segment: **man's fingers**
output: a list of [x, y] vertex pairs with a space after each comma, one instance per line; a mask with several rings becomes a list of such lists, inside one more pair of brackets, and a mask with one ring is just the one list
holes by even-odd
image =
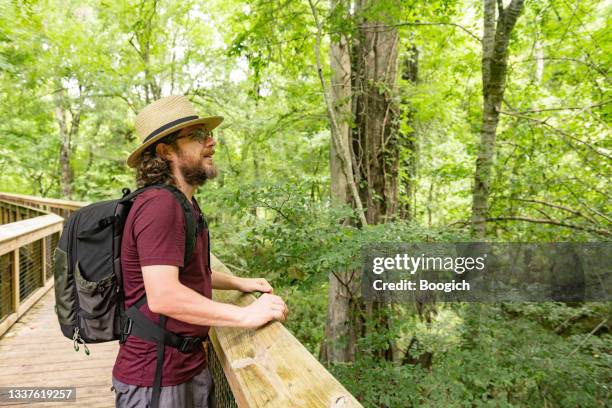
[[288, 314], [288, 309], [285, 303], [281, 297], [272, 294], [264, 293], [257, 301], [263, 306], [268, 309], [269, 316], [275, 320], [281, 321], [285, 321]]
[[269, 294], [265, 294], [261, 297], [266, 296], [266, 298], [270, 299], [271, 302], [275, 304], [283, 304], [284, 306], [284, 302], [280, 296]]
[[261, 279], [257, 281], [258, 285], [259, 286], [261, 291], [269, 293], [272, 293], [273, 291], [272, 287], [265, 279]]
[[276, 319], [280, 321], [284, 321], [286, 317], [283, 311], [284, 310], [280, 310], [276, 312]]
[[288, 313], [288, 310], [286, 306], [281, 306], [283, 307], [276, 305], [278, 306], [273, 306], [272, 309], [274, 317], [276, 320], [285, 321]]
[[271, 307], [271, 311], [272, 310], [275, 312], [284, 312], [285, 308], [281, 306], [277, 305], [275, 305]]

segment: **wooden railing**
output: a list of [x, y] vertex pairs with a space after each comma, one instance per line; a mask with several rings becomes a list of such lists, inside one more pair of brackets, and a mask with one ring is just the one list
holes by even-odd
[[8, 193], [0, 192], [0, 201], [21, 205], [21, 206], [35, 208], [46, 212], [50, 212], [58, 215], [66, 219], [71, 213], [88, 204], [85, 202], [72, 201], [59, 199], [45, 198], [33, 196]]
[[[281, 408], [302, 407], [361, 407], [359, 403], [280, 322], [273, 322], [257, 329], [245, 329], [221, 327], [212, 328], [210, 332], [209, 367], [214, 380], [216, 407], [277, 407]], [[21, 251], [24, 245], [54, 236], [62, 227], [62, 218], [48, 214], [0, 227], [0, 254], [12, 254], [13, 263], [6, 264], [11, 271], [15, 270], [17, 251]], [[12, 194], [0, 193], [0, 203], [22, 206], [32, 211], [43, 210], [66, 217], [87, 203]], [[255, 300], [254, 296], [236, 291], [213, 290], [213, 300], [245, 306]], [[224, 264], [212, 254], [212, 269], [218, 272], [233, 274]], [[42, 245], [47, 252], [40, 251], [43, 260], [49, 257], [49, 245], [58, 242], [52, 238]], [[12, 272], [12, 282], [14, 288], [16, 274]], [[12, 313], [12, 323], [20, 313]], [[49, 278], [42, 289], [49, 288]], [[20, 311], [24, 312], [28, 308], [22, 305]], [[19, 230], [15, 230], [14, 224], [20, 224]], [[11, 235], [8, 231], [19, 231]], [[4, 260], [0, 265], [5, 268]], [[50, 269], [47, 262], [45, 268]]]
[[0, 227], [0, 337], [14, 323], [53, 285], [52, 252], [56, 245], [63, 225], [63, 218], [57, 215], [39, 211], [35, 207], [12, 203], [0, 199], [0, 207], [3, 223]]

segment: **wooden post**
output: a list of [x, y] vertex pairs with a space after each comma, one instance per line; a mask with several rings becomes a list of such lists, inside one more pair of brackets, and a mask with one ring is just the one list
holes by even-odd
[[48, 237], [44, 237], [40, 240], [41, 244], [41, 254], [40, 252], [41, 258], [41, 285], [44, 286], [46, 282], [47, 263], [46, 260], [47, 253], [46, 244], [47, 240], [52, 236], [46, 236]]
[[[0, 276], [0, 293], [4, 294], [8, 294], [9, 302], [11, 302], [7, 305], [9, 309], [5, 311], [7, 313], [4, 315], [0, 314], [0, 320], [7, 316], [11, 314], [12, 308], [12, 266], [7, 275]], [[5, 274], [5, 270], [6, 268], [4, 262], [0, 262], [0, 274]], [[12, 254], [10, 253], [0, 256], [0, 259], [5, 257], [9, 259], [6, 260], [8, 264], [12, 258]], [[6, 305], [6, 298], [2, 298], [2, 305]]]
[[12, 263], [13, 267], [12, 270], [13, 292], [12, 294], [13, 310], [16, 311], [18, 310], [20, 302], [20, 281], [19, 276], [20, 272], [19, 255], [19, 248], [16, 248], [12, 253]]

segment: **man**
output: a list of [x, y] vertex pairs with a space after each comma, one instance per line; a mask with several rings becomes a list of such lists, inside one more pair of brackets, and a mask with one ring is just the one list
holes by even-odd
[[[198, 231], [192, 255], [184, 265], [185, 241], [185, 212], [172, 192], [161, 188], [146, 190], [136, 198], [126, 221], [122, 239], [121, 258], [126, 309], [131, 307], [146, 293], [146, 302], [138, 309], [156, 324], [167, 318], [165, 329], [180, 335], [204, 339], [210, 326], [224, 326], [256, 328], [272, 320], [284, 321], [288, 311], [282, 299], [272, 293], [272, 288], [265, 279], [250, 279], [231, 276], [211, 270], [207, 226]], [[199, 118], [185, 96], [172, 96], [152, 102], [138, 114], [135, 123], [136, 131], [143, 144], [128, 157], [128, 166], [136, 168], [138, 187], [154, 184], [169, 184], [178, 188], [191, 204], [196, 218], [200, 216], [199, 208], [193, 196], [198, 187], [216, 176], [217, 172], [213, 159], [216, 143], [211, 131], [223, 121], [221, 117]], [[156, 372], [157, 344], [131, 334], [120, 347], [113, 371], [113, 387], [116, 392], [116, 407], [149, 407], [152, 399], [162, 407], [208, 407], [212, 383], [205, 355], [199, 347], [192, 352], [182, 352], [175, 348], [162, 346], [161, 393], [156, 397], [153, 387]], [[233, 289], [245, 292], [265, 292], [249, 306], [240, 307], [211, 300], [212, 289]]]

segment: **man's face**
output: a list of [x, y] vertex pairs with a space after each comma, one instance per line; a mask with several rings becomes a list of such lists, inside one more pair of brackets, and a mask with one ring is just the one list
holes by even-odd
[[175, 142], [178, 148], [174, 153], [173, 161], [176, 163], [176, 167], [188, 184], [196, 186], [203, 185], [207, 180], [212, 179], [217, 176], [217, 170], [212, 157], [214, 155], [216, 142], [211, 134], [208, 134], [205, 129], [200, 125], [195, 125], [181, 130], [179, 134], [179, 139]]

